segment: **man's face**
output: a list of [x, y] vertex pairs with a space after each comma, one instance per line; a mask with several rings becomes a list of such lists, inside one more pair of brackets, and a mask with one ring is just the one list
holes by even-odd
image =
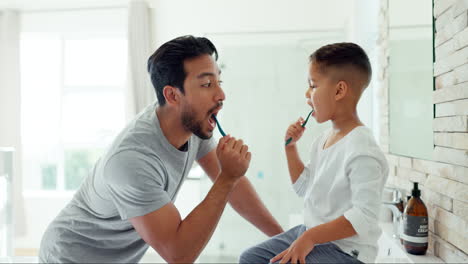
[[182, 98], [181, 108], [182, 116], [182, 123], [185, 129], [190, 132], [203, 139], [211, 138], [216, 124], [212, 116], [217, 114], [221, 110], [225, 95], [220, 85], [220, 71], [217, 64], [211, 55], [202, 55], [188, 60], [184, 61], [184, 67], [187, 74], [184, 83], [185, 94]]

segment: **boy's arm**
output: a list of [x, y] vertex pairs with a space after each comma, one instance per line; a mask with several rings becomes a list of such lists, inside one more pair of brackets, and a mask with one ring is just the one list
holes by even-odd
[[302, 136], [305, 130], [305, 127], [302, 127], [303, 119], [299, 118], [296, 122], [290, 125], [286, 131], [285, 140], [292, 139], [290, 143], [284, 147], [285, 149], [290, 177], [293, 185], [300, 176], [304, 170], [304, 165], [300, 158], [297, 148], [296, 143]]
[[[248, 179], [244, 176], [239, 181], [233, 190], [229, 197], [229, 203], [240, 215], [251, 223], [268, 236], [273, 236], [283, 232], [283, 229], [270, 213], [262, 202]], [[213, 181], [215, 181], [220, 171], [220, 169], [215, 151], [212, 151], [197, 161], [211, 179]]]
[[370, 226], [378, 225], [378, 217], [380, 208], [381, 194], [384, 184], [386, 168], [384, 164], [374, 157], [365, 155], [360, 155], [349, 161], [346, 167], [350, 182], [351, 190], [351, 197], [352, 207], [344, 213], [344, 215], [334, 220], [310, 229], [309, 235], [315, 237], [313, 240], [317, 243], [323, 243], [345, 238], [358, 234], [366, 237]]
[[349, 237], [355, 235], [356, 232], [350, 222], [343, 216], [342, 216], [334, 220], [317, 226], [306, 231], [286, 249], [271, 259], [269, 263], [275, 263], [279, 261], [282, 263], [306, 263], [306, 256], [312, 251], [316, 244], [320, 244]]
[[[369, 236], [370, 227], [378, 225], [378, 217], [380, 206], [381, 194], [388, 170], [385, 163], [371, 156], [365, 155], [359, 155], [349, 160], [345, 166], [345, 170], [349, 178], [351, 189], [351, 197], [352, 207], [346, 211], [343, 215], [329, 222], [311, 228], [305, 232], [288, 248], [273, 258], [271, 262], [281, 260], [281, 263], [289, 261], [294, 262], [301, 259], [304, 263], [305, 258], [314, 247], [314, 245], [342, 239], [355, 235], [363, 236], [364, 237]], [[344, 196], [340, 199], [346, 199]], [[339, 200], [339, 194], [337, 194]]]
[[336, 219], [309, 229], [303, 234], [307, 240], [314, 244], [320, 244], [342, 239], [356, 235], [357, 233], [350, 222], [343, 216]]
[[294, 145], [289, 145], [285, 147], [285, 149], [289, 172], [292, 183], [294, 184], [304, 170], [304, 165], [300, 158], [297, 148], [296, 144], [292, 144]]

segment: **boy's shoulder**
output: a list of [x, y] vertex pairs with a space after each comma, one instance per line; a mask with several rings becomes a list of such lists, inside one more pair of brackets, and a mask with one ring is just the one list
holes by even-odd
[[383, 152], [376, 141], [374, 136], [372, 132], [368, 127], [364, 126], [358, 126], [354, 130], [350, 132], [349, 138], [346, 145], [345, 151], [350, 155], [360, 155], [373, 156], [380, 159], [385, 159], [385, 156]]
[[377, 145], [377, 144], [371, 130], [368, 127], [364, 126], [357, 126], [350, 132], [349, 133], [350, 138], [349, 143], [352, 144], [362, 144], [373, 145]]

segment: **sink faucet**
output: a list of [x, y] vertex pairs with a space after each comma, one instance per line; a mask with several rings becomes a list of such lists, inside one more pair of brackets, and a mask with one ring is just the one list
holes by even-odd
[[402, 220], [402, 213], [400, 210], [399, 206], [403, 207], [403, 195], [404, 191], [400, 189], [397, 188], [385, 187], [385, 189], [390, 191], [393, 193], [393, 197], [392, 201], [384, 201], [382, 202], [385, 206], [391, 210], [393, 217], [392, 216], [393, 228], [393, 237], [398, 239], [399, 237], [400, 239], [400, 223]]

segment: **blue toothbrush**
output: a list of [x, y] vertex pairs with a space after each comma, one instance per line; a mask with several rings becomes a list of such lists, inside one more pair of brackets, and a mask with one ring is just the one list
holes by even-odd
[[[305, 121], [304, 122], [301, 126], [304, 127], [308, 121], [309, 119], [309, 118], [314, 111], [314, 109], [312, 109], [309, 113]], [[286, 146], [292, 141], [292, 137], [291, 137], [285, 142], [285, 146]]]
[[226, 136], [225, 132], [224, 132], [219, 123], [215, 115], [212, 115], [212, 116], [214, 119], [217, 125], [219, 131], [223, 137]]

